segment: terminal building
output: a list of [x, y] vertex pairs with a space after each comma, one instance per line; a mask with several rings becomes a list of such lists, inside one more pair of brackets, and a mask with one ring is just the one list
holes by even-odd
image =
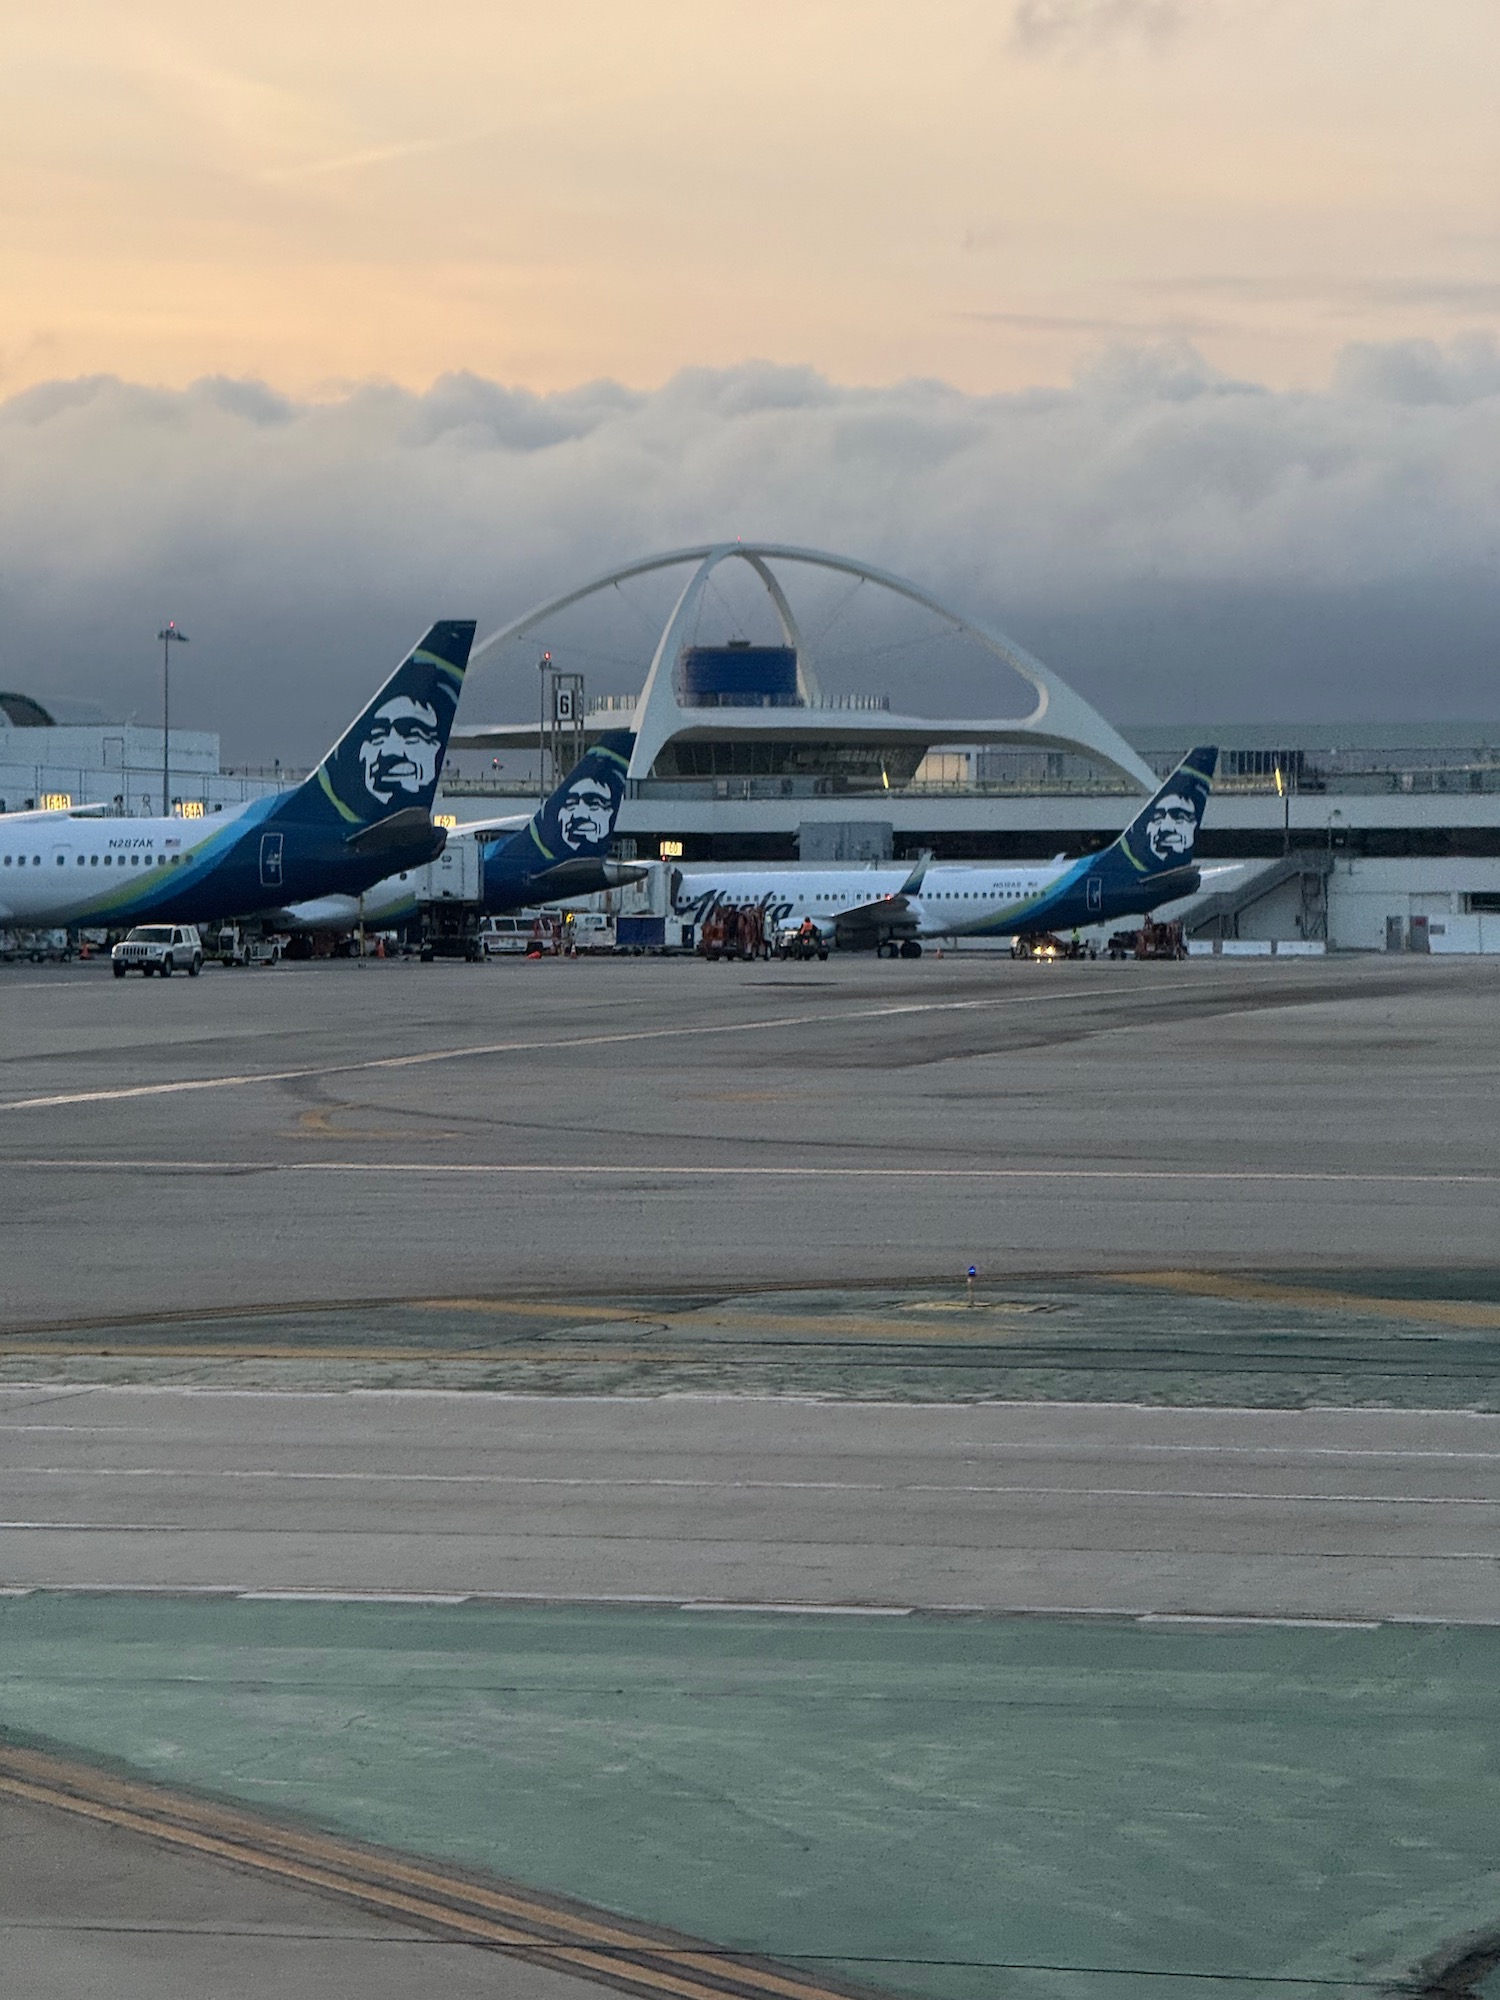
[[[1175, 913], [1202, 939], [1320, 941], [1335, 949], [1500, 949], [1500, 724], [1115, 727], [1016, 643], [902, 578], [822, 551], [736, 543], [682, 550], [624, 567], [525, 614], [475, 648], [474, 664], [531, 635], [551, 635], [559, 612], [649, 570], [680, 569], [687, 581], [643, 666], [639, 693], [577, 702], [559, 759], [610, 728], [633, 727], [637, 740], [619, 832], [629, 855], [729, 862], [913, 859], [926, 850], [941, 859], [1042, 860], [1099, 849], [1114, 839], [1140, 799], [1197, 741], [1220, 743], [1219, 778], [1198, 848], [1211, 873], [1194, 905]], [[1032, 688], [1034, 704], [1024, 716], [972, 718], [902, 713], [880, 694], [821, 694], [785, 578], [799, 567], [832, 570], [921, 606]], [[722, 565], [746, 565], [762, 582], [780, 629], [775, 645], [702, 636], [703, 608]], [[548, 742], [548, 723], [486, 723], [461, 716], [454, 749], [533, 753]], [[449, 792], [477, 798], [496, 785], [454, 779]]]
[[[1016, 643], [907, 580], [843, 556], [771, 544], [736, 542], [667, 552], [612, 571], [516, 618], [473, 649], [469, 686], [508, 648], [545, 648], [542, 714], [529, 723], [474, 716], [470, 693], [455, 730], [443, 805], [460, 823], [523, 807], [543, 768], [549, 782], [604, 731], [630, 728], [637, 738], [616, 839], [627, 858], [734, 863], [864, 861], [917, 858], [1045, 860], [1107, 846], [1147, 793], [1197, 741], [1220, 744], [1219, 778], [1198, 847], [1205, 888], [1177, 913], [1198, 939], [1321, 942], [1334, 949], [1500, 950], [1500, 724], [1116, 727]], [[811, 574], [879, 592], [962, 641], [1002, 679], [1029, 688], [1032, 706], [1020, 716], [911, 713], [882, 693], [824, 693], [798, 604], [798, 577]], [[0, 811], [89, 802], [132, 816], [161, 811], [161, 729], [59, 726], [29, 697], [0, 694]], [[635, 691], [588, 694], [598, 653], [570, 647], [566, 614], [638, 577], [684, 578], [661, 628], [627, 638], [640, 667]], [[192, 815], [227, 809], [302, 776], [297, 770], [224, 770], [213, 734], [172, 732], [169, 760], [173, 809]], [[723, 580], [731, 570], [763, 591], [769, 629], [748, 637], [723, 616]], [[898, 682], [918, 679], [893, 648], [881, 662]]]

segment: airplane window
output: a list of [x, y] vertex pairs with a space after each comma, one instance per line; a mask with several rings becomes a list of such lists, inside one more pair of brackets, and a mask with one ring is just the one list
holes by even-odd
[[62, 866], [66, 866], [66, 858], [65, 854], [59, 853], [56, 858], [57, 865]]
[[130, 864], [133, 866], [139, 865], [139, 856], [133, 852], [130, 858]]
[[77, 865], [82, 866], [86, 866], [86, 857], [81, 854], [77, 858]]
[[12, 865], [12, 858], [8, 853], [3, 857], [4, 865]]
[[99, 855], [95, 854], [89, 857], [90, 861], [90, 865], [98, 865], [99, 859]]

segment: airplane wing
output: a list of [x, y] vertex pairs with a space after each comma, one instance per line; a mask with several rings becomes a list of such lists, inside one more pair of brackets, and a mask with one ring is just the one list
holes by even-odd
[[65, 807], [54, 807], [16, 811], [5, 814], [6, 825], [22, 822], [52, 821], [83, 818], [98, 818], [106, 816], [113, 809], [101, 802], [81, 804]]
[[912, 906], [911, 898], [904, 887], [902, 891], [834, 912], [830, 920], [836, 929], [854, 932], [869, 932], [878, 938], [915, 936], [919, 926], [919, 916]]
[[460, 822], [449, 829], [450, 837], [484, 837], [517, 831], [529, 824], [532, 815], [525, 813], [478, 820]]

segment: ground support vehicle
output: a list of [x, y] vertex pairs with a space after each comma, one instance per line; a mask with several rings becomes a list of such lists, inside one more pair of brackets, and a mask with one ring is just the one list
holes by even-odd
[[0, 932], [0, 962], [28, 961], [32, 963], [70, 962], [74, 955], [73, 944], [66, 929], [16, 929]]
[[648, 953], [659, 955], [677, 951], [693, 951], [695, 944], [695, 926], [675, 917], [650, 914], [622, 915], [616, 917], [614, 950], [618, 953], [637, 955]]
[[1148, 916], [1138, 931], [1112, 933], [1106, 948], [1110, 959], [1136, 958], [1142, 960], [1181, 960], [1189, 955], [1181, 922], [1155, 922]]
[[480, 930], [479, 941], [482, 954], [486, 958], [510, 955], [523, 955], [527, 950], [531, 939], [532, 921], [529, 917], [509, 915], [489, 918]]
[[1012, 958], [1071, 959], [1094, 959], [1098, 956], [1095, 944], [1075, 936], [1065, 941], [1051, 933], [1018, 935], [1012, 940], [1011, 951]]
[[138, 925], [112, 950], [112, 968], [115, 978], [123, 978], [128, 970], [139, 970], [144, 977], [156, 973], [165, 978], [181, 969], [196, 978], [202, 967], [204, 956], [202, 941], [195, 925]]
[[264, 933], [250, 924], [224, 923], [209, 930], [203, 937], [205, 955], [227, 968], [253, 966], [269, 967], [279, 964], [286, 951], [288, 940], [282, 935]]
[[826, 960], [829, 954], [828, 940], [811, 922], [798, 925], [784, 925], [775, 933], [773, 948], [777, 958], [783, 960], [809, 961], [813, 959]]
[[698, 952], [709, 960], [734, 959], [744, 961], [768, 957], [771, 951], [765, 935], [764, 913], [759, 906], [739, 907], [728, 903], [712, 911], [700, 926]]
[[461, 959], [471, 963], [480, 963], [485, 955], [480, 928], [481, 910], [477, 903], [460, 903], [444, 900], [420, 904], [419, 909], [420, 938], [419, 956], [422, 963], [431, 963], [437, 958]]
[[1136, 956], [1143, 959], [1181, 960], [1188, 956], [1182, 922], [1155, 922], [1149, 916], [1144, 922], [1138, 935]]

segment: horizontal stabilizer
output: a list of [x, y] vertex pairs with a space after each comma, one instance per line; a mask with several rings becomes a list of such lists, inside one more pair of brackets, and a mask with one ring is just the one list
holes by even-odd
[[529, 889], [541, 900], [553, 900], [564, 897], [592, 894], [645, 879], [650, 872], [649, 864], [630, 864], [601, 859], [578, 858], [560, 863], [530, 878]]
[[[446, 841], [446, 830], [432, 825], [426, 807], [408, 807], [351, 833], [345, 841], [346, 848], [365, 859], [391, 850], [409, 849], [426, 834], [431, 835], [431, 852], [426, 859], [435, 859], [442, 851]], [[404, 863], [407, 867], [421, 864], [410, 859]]]

